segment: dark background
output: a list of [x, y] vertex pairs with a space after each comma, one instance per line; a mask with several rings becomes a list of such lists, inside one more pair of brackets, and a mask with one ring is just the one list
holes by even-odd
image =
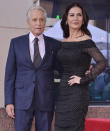
[[62, 18], [62, 14], [64, 13], [65, 7], [69, 4], [74, 1], [77, 1], [81, 3], [86, 10], [91, 20], [97, 19], [101, 19], [106, 18], [110, 16], [110, 0], [41, 0], [41, 6], [42, 6], [46, 9], [48, 13], [48, 17], [52, 17], [55, 18], [57, 14], [61, 16], [59, 17]]

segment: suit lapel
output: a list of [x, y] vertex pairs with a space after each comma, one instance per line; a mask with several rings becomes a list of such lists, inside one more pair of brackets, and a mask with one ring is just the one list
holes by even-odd
[[31, 64], [33, 66], [34, 66], [32, 61], [31, 58], [29, 46], [29, 34], [28, 34], [24, 37], [24, 41], [23, 39], [24, 45], [23, 43], [24, 46], [23, 51], [24, 49], [24, 54], [27, 62]]
[[44, 35], [43, 34], [44, 38], [45, 48], [45, 54], [40, 65], [39, 66], [43, 65], [45, 62], [47, 57], [47, 53], [48, 54], [50, 50], [49, 41], [48, 37], [47, 37]]

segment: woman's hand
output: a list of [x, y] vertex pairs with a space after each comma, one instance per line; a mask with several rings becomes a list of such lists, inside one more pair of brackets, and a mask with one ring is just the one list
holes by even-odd
[[71, 76], [69, 81], [68, 82], [69, 85], [71, 86], [76, 83], [76, 84], [80, 84], [80, 81], [81, 77], [74, 75], [72, 76]]
[[87, 75], [92, 71], [93, 67], [92, 63], [89, 68], [90, 69], [86, 71], [85, 74], [86, 75]]

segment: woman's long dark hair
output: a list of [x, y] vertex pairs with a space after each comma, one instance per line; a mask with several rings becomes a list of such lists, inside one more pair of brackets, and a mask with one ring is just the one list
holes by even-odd
[[91, 33], [90, 32], [87, 28], [89, 19], [89, 17], [86, 12], [84, 8], [77, 2], [74, 2], [72, 3], [68, 6], [67, 7], [64, 14], [61, 22], [61, 26], [63, 30], [63, 34], [64, 38], [68, 38], [69, 36], [69, 27], [67, 23], [66, 23], [69, 10], [74, 7], [79, 7], [82, 11], [83, 19], [83, 23], [81, 27], [82, 34], [83, 33], [89, 35], [91, 38]]

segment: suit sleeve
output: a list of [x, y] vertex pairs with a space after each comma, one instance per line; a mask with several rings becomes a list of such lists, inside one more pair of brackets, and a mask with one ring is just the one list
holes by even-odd
[[56, 46], [55, 50], [56, 48], [54, 55], [54, 59], [55, 57], [54, 62], [54, 70], [58, 71], [60, 74], [62, 71], [61, 65], [57, 57], [57, 54], [61, 47], [61, 43], [62, 42], [58, 41], [56, 42]]
[[4, 90], [5, 94], [5, 106], [8, 104], [14, 104], [14, 92], [15, 82], [16, 76], [15, 78], [16, 74], [16, 59], [14, 49], [14, 43], [12, 39], [11, 41], [9, 51], [6, 64], [5, 75], [5, 92]]

